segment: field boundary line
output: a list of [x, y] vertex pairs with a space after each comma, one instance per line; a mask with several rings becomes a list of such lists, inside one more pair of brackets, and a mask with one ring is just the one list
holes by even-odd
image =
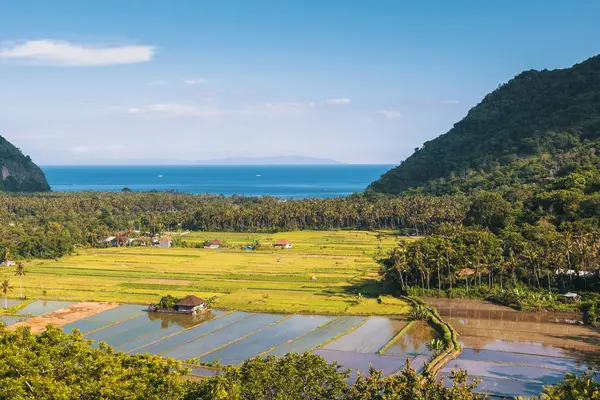
[[[255, 357], [261, 357], [281, 347], [294, 342], [306, 336], [323, 328], [332, 323], [342, 317], [338, 316], [332, 319], [332, 320], [320, 325], [317, 327], [301, 335], [282, 344], [278, 346], [273, 347], [263, 352], [256, 355]], [[293, 314], [296, 315], [298, 314]]]
[[374, 354], [380, 355], [384, 355], [387, 350], [403, 336], [404, 336], [416, 321], [412, 320], [414, 321], [409, 321], [400, 331], [385, 344]]
[[[157, 354], [162, 354], [173, 350], [179, 348], [184, 345], [188, 344], [212, 333], [217, 332], [236, 323], [240, 322], [249, 318], [253, 315], [249, 313], [249, 315], [239, 320], [230, 323], [224, 326], [214, 330], [201, 335], [193, 339], [181, 344], [177, 346], [159, 353]], [[206, 321], [202, 323], [193, 327], [182, 330], [171, 334], [146, 344], [138, 347], [127, 352], [130, 353], [139, 349], [146, 347], [175, 336], [185, 332], [193, 329], [206, 323], [210, 321]], [[213, 320], [212, 321], [231, 315], [234, 311], [229, 311], [220, 317]]]
[[[38, 300], [39, 299], [26, 299], [28, 300], [23, 300], [19, 303], [7, 308], [4, 308], [0, 309], [0, 316], [21, 316], [28, 317], [29, 315], [30, 314], [24, 315], [17, 315], [16, 313], [23, 308], [34, 302]], [[13, 299], [8, 299], [11, 300]]]
[[[88, 332], [83, 335], [86, 336], [94, 333], [99, 332], [105, 329], [110, 328], [119, 324], [127, 322], [136, 318], [137, 318], [141, 317], [144, 313], [143, 312], [139, 314], [123, 320], [118, 321], [113, 323]], [[134, 329], [134, 327], [133, 327], [120, 332], [119, 332], [109, 336], [102, 338], [104, 339], [112, 337], [124, 332], [126, 332], [132, 329]], [[150, 323], [150, 321], [145, 324], [140, 325], [142, 326]], [[80, 321], [84, 319], [79, 320]]]
[[329, 344], [337, 340], [346, 335], [351, 333], [359, 328], [363, 325], [368, 321], [370, 317], [367, 317], [356, 325], [348, 330], [333, 337], [319, 345], [315, 347], [308, 351], [311, 352], [320, 349]]
[[234, 344], [251, 336], [258, 333], [263, 331], [288, 319], [294, 315], [292, 314], [279, 319], [276, 321], [264, 327], [249, 333], [239, 338], [229, 342], [212, 350], [199, 355], [193, 358], [201, 359], [201, 358], [218, 351], [224, 348]]

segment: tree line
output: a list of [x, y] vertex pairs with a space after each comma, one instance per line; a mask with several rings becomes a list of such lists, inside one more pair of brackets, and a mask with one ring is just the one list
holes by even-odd
[[116, 236], [118, 232], [135, 230], [150, 235], [179, 230], [266, 232], [297, 230], [356, 229], [392, 229], [420, 235], [432, 232], [442, 223], [456, 223], [464, 218], [468, 202], [464, 197], [429, 197], [425, 196], [387, 197], [355, 195], [346, 198], [285, 200], [269, 197], [255, 197], [200, 195], [166, 192], [139, 192], [105, 193], [81, 192], [26, 195], [0, 194], [0, 260], [22, 257], [55, 258], [69, 253], [79, 246], [94, 246], [108, 236]]
[[[128, 355], [101, 343], [97, 349], [78, 331], [67, 335], [59, 327], [49, 326], [45, 332], [38, 335], [32, 334], [28, 327], [21, 327], [14, 331], [7, 331], [0, 322], [0, 398], [10, 400], [79, 400], [90, 399], [121, 400], [153, 399], [160, 400], [365, 400], [460, 400], [485, 399], [484, 395], [475, 394], [478, 381], [469, 384], [467, 375], [463, 370], [454, 371], [447, 383], [430, 375], [420, 376], [408, 365], [397, 374], [385, 377], [382, 373], [373, 369], [368, 374], [360, 374], [352, 384], [348, 380], [350, 372], [336, 363], [328, 363], [321, 357], [311, 353], [300, 354], [292, 353], [280, 358], [271, 357], [250, 359], [239, 366], [226, 366], [216, 377], [201, 379], [190, 379], [181, 363], [175, 360], [146, 354]], [[587, 373], [580, 376], [568, 375], [565, 380], [555, 387], [547, 386], [541, 398], [549, 400], [569, 398], [599, 399], [599, 386]]]

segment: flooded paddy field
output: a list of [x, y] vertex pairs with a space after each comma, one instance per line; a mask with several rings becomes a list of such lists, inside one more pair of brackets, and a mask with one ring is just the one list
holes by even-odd
[[427, 299], [458, 332], [463, 351], [458, 357], [447, 364], [440, 374], [448, 376], [451, 369], [461, 368], [467, 370], [471, 378], [478, 378], [482, 381], [478, 388], [479, 392], [500, 396], [527, 396], [538, 395], [542, 390], [543, 386], [559, 382], [567, 372], [577, 373], [587, 369], [598, 370], [600, 363], [600, 333], [596, 330], [585, 326], [565, 324], [565, 320], [579, 319], [579, 315], [564, 313], [534, 313], [517, 311], [509, 308], [480, 301], [445, 299]]
[[[190, 365], [194, 375], [210, 376], [217, 373], [214, 368], [204, 367], [197, 363], [218, 363], [222, 365], [237, 365], [252, 357], [272, 355], [280, 357], [290, 352], [302, 352], [311, 351], [352, 370], [352, 377], [356, 377], [357, 371], [368, 372], [370, 365], [382, 370], [386, 375], [395, 373], [405, 365], [408, 359], [413, 367], [419, 371], [430, 354], [425, 345], [435, 334], [427, 324], [414, 323], [407, 327], [406, 320], [389, 317], [336, 316], [275, 314], [229, 311], [212, 311], [198, 316], [155, 313], [148, 313], [146, 307], [137, 305], [114, 305], [111, 309], [74, 321], [63, 326], [64, 331], [68, 333], [78, 330], [98, 348], [99, 342], [105, 342], [119, 351], [131, 354], [147, 353], [178, 359]], [[73, 303], [36, 301], [24, 307], [18, 315], [0, 317], [3, 323], [10, 324], [33, 318], [47, 310], [47, 315], [56, 309], [69, 306]]]

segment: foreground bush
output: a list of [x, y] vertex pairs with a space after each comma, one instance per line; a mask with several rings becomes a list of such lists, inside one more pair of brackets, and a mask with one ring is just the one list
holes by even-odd
[[220, 376], [194, 381], [181, 379], [186, 372], [177, 361], [156, 356], [116, 354], [109, 346], [102, 345], [97, 350], [78, 332], [66, 335], [60, 328], [49, 326], [44, 334], [34, 335], [26, 326], [9, 333], [0, 323], [0, 399], [73, 400], [98, 399], [221, 400], [327, 400], [331, 399], [350, 400], [367, 400], [436, 399], [459, 400], [476, 398], [472, 393], [473, 385], [466, 384], [466, 373], [456, 373], [453, 386], [447, 388], [434, 378], [420, 378], [409, 364], [399, 375], [384, 378], [380, 372], [373, 370], [367, 375], [360, 375], [354, 385], [347, 384], [350, 372], [335, 363], [328, 363], [321, 357], [310, 353], [300, 354], [292, 353], [280, 358], [271, 357], [250, 359], [239, 366], [224, 367]]
[[22, 327], [14, 332], [7, 332], [0, 323], [0, 399], [33, 399], [37, 400], [100, 399], [118, 400], [125, 399], [142, 399], [175, 400], [183, 398], [184, 392], [180, 377], [184, 371], [176, 361], [155, 356], [130, 356], [123, 353], [115, 353], [107, 345], [95, 350], [90, 345], [91, 341], [84, 339], [80, 333], [66, 334], [59, 328], [48, 326], [47, 331], [39, 335], [32, 334], [28, 328]]

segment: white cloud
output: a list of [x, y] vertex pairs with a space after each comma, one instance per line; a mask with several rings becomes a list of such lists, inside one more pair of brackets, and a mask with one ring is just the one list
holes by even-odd
[[154, 81], [148, 82], [148, 86], [159, 86], [164, 85], [167, 83], [163, 80], [156, 80], [158, 81]]
[[394, 110], [383, 109], [381, 110], [376, 111], [376, 114], [380, 115], [387, 119], [397, 119], [401, 117], [402, 116], [401, 112]]
[[290, 117], [302, 115], [319, 106], [318, 102], [272, 102], [257, 104], [253, 104], [238, 108], [227, 109], [216, 106], [203, 106], [190, 103], [165, 103], [125, 108], [119, 107], [108, 107], [103, 110], [123, 113], [131, 115], [146, 116], [158, 116], [175, 118], [180, 117], [202, 117], [206, 118], [224, 116], [222, 115], [254, 117], [258, 116], [277, 117]]
[[30, 41], [19, 44], [12, 43], [6, 44], [0, 49], [0, 59], [19, 61], [34, 65], [43, 65], [73, 67], [84, 66], [99, 66], [137, 63], [150, 61], [155, 53], [155, 46], [132, 45], [112, 46], [105, 46], [79, 45], [64, 41], [45, 39]]
[[215, 106], [201, 106], [190, 104], [173, 103], [169, 104], [159, 104], [149, 105], [145, 107], [134, 107], [126, 109], [126, 113], [136, 115], [160, 116], [167, 117], [215, 117], [225, 114], [225, 110]]
[[84, 156], [101, 153], [106, 157], [114, 156], [120, 152], [120, 151], [125, 150], [125, 147], [120, 145], [97, 146], [95, 145], [78, 145], [71, 148], [70, 149], [71, 152], [77, 155]]
[[457, 100], [444, 100], [439, 103], [443, 104], [457, 104], [460, 102]]
[[206, 82], [206, 79], [202, 78], [189, 78], [182, 81], [186, 84], [191, 85], [196, 85], [201, 84]]
[[246, 107], [242, 111], [242, 115], [262, 115], [280, 117], [300, 115], [317, 106], [317, 103], [313, 102], [270, 102], [255, 106]]
[[348, 104], [351, 102], [349, 98], [330, 98], [332, 99], [328, 99], [325, 101], [327, 104], [336, 105], [343, 105]]

